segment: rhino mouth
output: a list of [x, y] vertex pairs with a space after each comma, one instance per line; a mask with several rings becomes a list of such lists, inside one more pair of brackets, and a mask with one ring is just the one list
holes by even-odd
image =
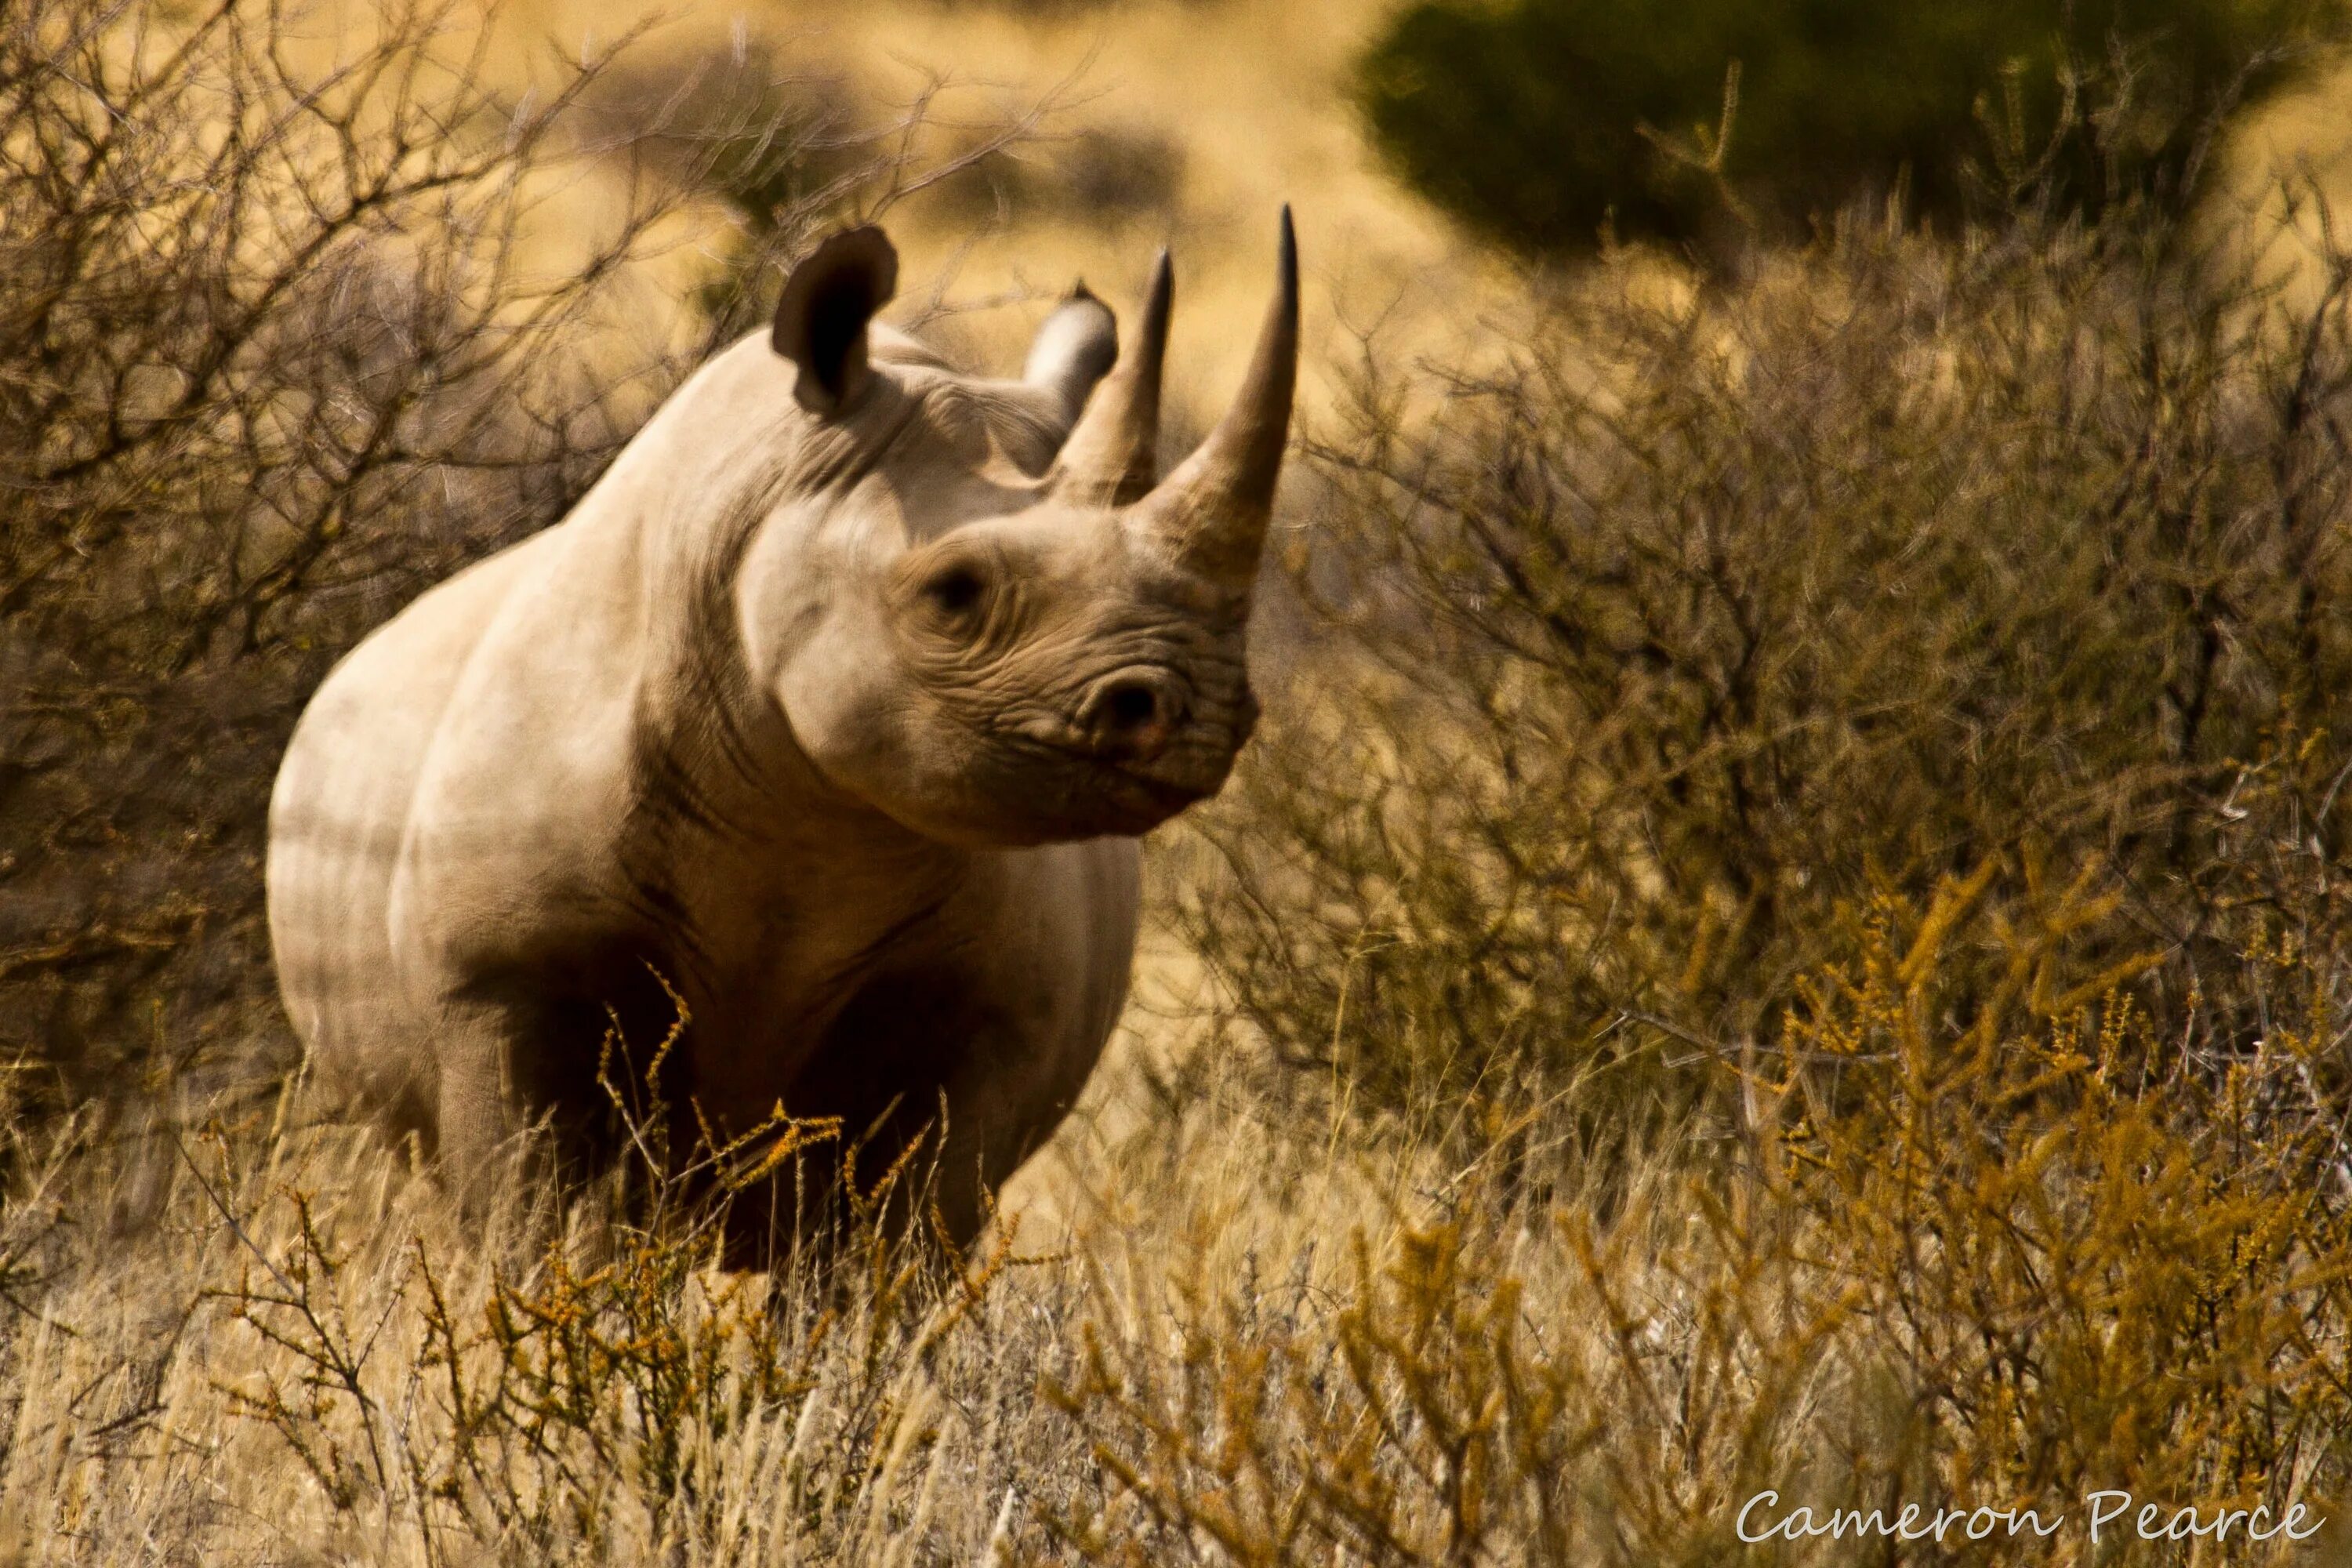
[[1164, 816], [1171, 816], [1215, 794], [1223, 781], [1221, 776], [1215, 783], [1172, 779], [1117, 763], [1099, 763], [1096, 764], [1116, 777], [1118, 787], [1129, 791]]
[[1036, 802], [1041, 816], [1055, 818], [1061, 826], [1080, 832], [1139, 835], [1217, 793], [1230, 769], [1230, 757], [1214, 766], [1207, 756], [1160, 758], [1150, 763], [1105, 753], [1102, 746], [1077, 733], [1058, 730], [1049, 733], [1037, 727], [1010, 732], [1007, 737], [1041, 761], [1048, 759], [1064, 773], [1064, 785]]
[[1055, 747], [1063, 761], [1077, 764], [1081, 780], [1067, 794], [1072, 816], [1112, 833], [1139, 834], [1162, 823], [1217, 792], [1223, 784], [1222, 773], [1213, 782], [1204, 777], [1181, 776], [1092, 754], [1078, 747]]

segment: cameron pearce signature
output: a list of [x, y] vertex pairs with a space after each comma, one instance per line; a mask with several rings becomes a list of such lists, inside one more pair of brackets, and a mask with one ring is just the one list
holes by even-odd
[[[2046, 1521], [2034, 1509], [1979, 1507], [1971, 1510], [1937, 1509], [1931, 1515], [1916, 1503], [1904, 1506], [1891, 1520], [1884, 1510], [1796, 1508], [1781, 1513], [1780, 1493], [1767, 1489], [1748, 1499], [1737, 1516], [1738, 1538], [1750, 1543], [1815, 1537], [1876, 1536], [1913, 1541], [1932, 1537], [1941, 1543], [1952, 1531], [1971, 1541], [2028, 1533], [2048, 1538], [2067, 1526], [2071, 1515], [2054, 1512]], [[2311, 1514], [2303, 1502], [2293, 1503], [2275, 1518], [2268, 1506], [2247, 1510], [2138, 1502], [2128, 1491], [2103, 1489], [2086, 1494], [2084, 1520], [2091, 1542], [2135, 1535], [2144, 1541], [2228, 1540], [2233, 1529], [2252, 1541], [2264, 1542], [2282, 1534], [2293, 1542], [2308, 1539], [2326, 1524], [2326, 1516]]]

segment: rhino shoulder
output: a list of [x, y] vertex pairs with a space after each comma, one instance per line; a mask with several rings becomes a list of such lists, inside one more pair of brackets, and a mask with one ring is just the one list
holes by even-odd
[[461, 969], [519, 962], [574, 927], [592, 924], [613, 862], [613, 844], [628, 815], [632, 732], [643, 664], [633, 584], [619, 574], [580, 570], [581, 540], [548, 553], [499, 601], [458, 672], [421, 757], [398, 852], [389, 917], [403, 970]]

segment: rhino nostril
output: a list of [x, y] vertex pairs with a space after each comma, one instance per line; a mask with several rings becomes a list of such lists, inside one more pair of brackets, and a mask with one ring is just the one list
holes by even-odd
[[1148, 760], [1163, 751], [1185, 716], [1184, 696], [1174, 677], [1155, 671], [1129, 671], [1104, 679], [1088, 693], [1079, 721], [1098, 743], [1122, 755]]

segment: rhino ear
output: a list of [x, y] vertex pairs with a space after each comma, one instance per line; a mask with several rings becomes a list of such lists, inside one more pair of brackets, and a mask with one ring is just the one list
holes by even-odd
[[801, 405], [820, 416], [831, 416], [854, 400], [869, 378], [866, 329], [872, 317], [894, 294], [898, 263], [895, 248], [880, 228], [865, 225], [830, 236], [791, 272], [780, 299], [771, 335], [775, 351], [799, 367], [794, 394]]

